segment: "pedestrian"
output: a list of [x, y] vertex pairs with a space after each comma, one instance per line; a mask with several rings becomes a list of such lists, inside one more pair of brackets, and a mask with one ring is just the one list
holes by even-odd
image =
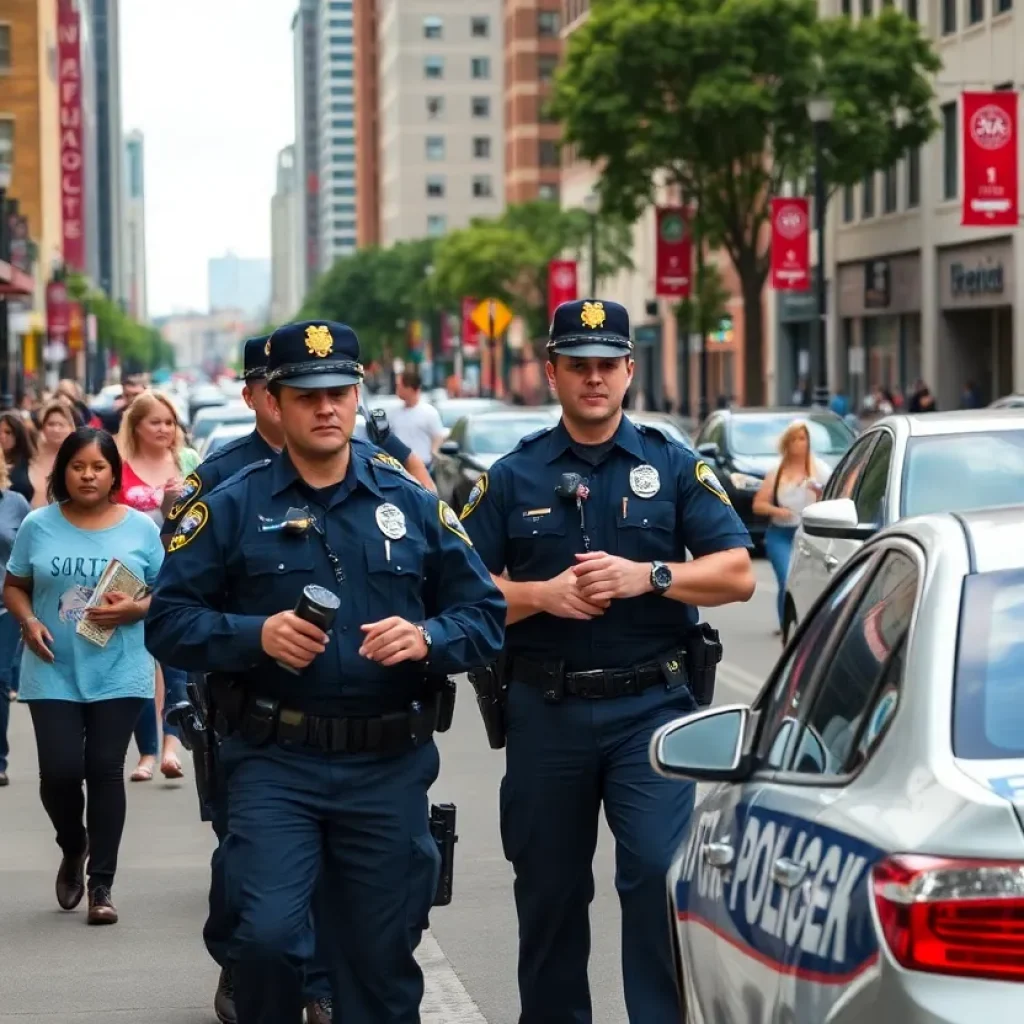
[[48, 488], [57, 453], [63, 442], [77, 427], [70, 408], [61, 402], [54, 401], [44, 406], [40, 414], [39, 429], [39, 438], [35, 454], [29, 467], [29, 475], [33, 493], [31, 504], [33, 509], [45, 506], [48, 501]]
[[403, 405], [393, 410], [390, 416], [392, 430], [423, 462], [428, 469], [432, 466], [433, 460], [445, 436], [445, 430], [439, 413], [434, 405], [422, 399], [422, 383], [418, 370], [412, 366], [407, 366], [397, 378], [396, 388], [398, 397], [402, 399]]
[[[66, 911], [76, 908], [88, 888], [89, 924], [117, 923], [112, 891], [126, 808], [123, 770], [128, 744], [141, 708], [154, 692], [154, 663], [145, 650], [143, 621], [150, 599], [117, 592], [107, 593], [100, 607], [86, 607], [109, 561], [116, 558], [145, 585], [152, 585], [163, 557], [157, 527], [148, 517], [113, 501], [121, 484], [122, 462], [113, 439], [104, 431], [82, 426], [66, 438], [57, 452], [49, 490], [51, 504], [29, 513], [18, 531], [4, 581], [4, 604], [20, 624], [26, 648], [22, 658], [20, 699], [29, 704], [37, 744], [41, 797], [63, 855], [56, 882], [57, 903]], [[116, 631], [105, 646], [96, 645], [75, 630], [82, 619]]]
[[0, 413], [0, 444], [9, 475], [11, 488], [24, 496], [28, 502], [32, 502], [34, 491], [29, 474], [29, 468], [36, 453], [35, 441], [26, 422], [18, 413], [9, 411]]
[[748, 534], [709, 465], [659, 431], [635, 425], [621, 410], [634, 370], [628, 313], [619, 303], [590, 300], [562, 303], [553, 316], [548, 346], [547, 378], [563, 409], [559, 424], [528, 436], [476, 483], [461, 514], [468, 534], [507, 600], [507, 767], [500, 794], [501, 833], [505, 857], [513, 864], [519, 929], [520, 1024], [591, 1020], [589, 906], [595, 894], [592, 869], [601, 803], [616, 843], [616, 883], [622, 909], [622, 953], [626, 1008], [632, 1024], [678, 1024], [680, 1011], [665, 903], [666, 874], [689, 825], [694, 788], [657, 777], [649, 762], [649, 742], [658, 726], [696, 710], [721, 649], [698, 624], [697, 608], [749, 600], [754, 588]]
[[[315, 951], [309, 911], [323, 869], [329, 913], [340, 921], [334, 996], [345, 1024], [418, 1022], [424, 982], [413, 953], [426, 922], [438, 876], [439, 856], [428, 827], [427, 793], [439, 769], [433, 738], [440, 702], [436, 679], [493, 660], [502, 645], [505, 605], [451, 508], [414, 482], [387, 455], [352, 442], [362, 371], [356, 334], [342, 324], [306, 322], [277, 328], [268, 343], [268, 407], [279, 422], [286, 450], [250, 466], [192, 504], [171, 540], [147, 624], [147, 642], [154, 655], [193, 671], [216, 672], [215, 702], [229, 729], [219, 748], [227, 787], [228, 838], [223, 851], [237, 921], [229, 950], [239, 1024], [291, 1024], [300, 1018], [305, 966]], [[339, 604], [330, 634], [295, 614], [296, 603], [310, 584], [327, 590]]]

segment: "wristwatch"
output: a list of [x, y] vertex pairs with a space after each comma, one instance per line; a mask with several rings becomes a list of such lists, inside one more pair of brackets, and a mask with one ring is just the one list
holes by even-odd
[[673, 576], [671, 570], [667, 564], [661, 561], [653, 561], [650, 575], [650, 582], [655, 593], [660, 594], [664, 594], [670, 587], [673, 581]]
[[427, 652], [423, 660], [429, 659], [430, 654], [432, 647], [432, 638], [428, 630], [422, 625], [418, 624], [416, 627], [422, 636]]

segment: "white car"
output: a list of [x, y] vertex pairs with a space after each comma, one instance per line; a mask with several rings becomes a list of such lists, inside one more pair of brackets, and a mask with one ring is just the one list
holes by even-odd
[[957, 512], [1024, 502], [1024, 420], [1019, 411], [974, 410], [961, 412], [891, 415], [876, 422], [858, 438], [832, 473], [820, 501], [805, 509], [795, 536], [787, 580], [783, 634], [786, 639], [826, 587], [830, 578], [876, 531], [905, 517], [937, 512]]

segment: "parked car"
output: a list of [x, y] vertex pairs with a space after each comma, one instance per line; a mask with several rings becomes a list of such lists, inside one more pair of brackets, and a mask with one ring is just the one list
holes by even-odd
[[856, 435], [842, 418], [831, 411], [817, 408], [742, 408], [713, 411], [694, 440], [697, 451], [710, 465], [720, 480], [738, 514], [748, 529], [754, 542], [760, 545], [769, 521], [753, 512], [753, 500], [765, 477], [779, 462], [778, 441], [785, 429], [798, 419], [808, 424], [813, 454], [831, 468], [835, 465], [850, 447]]
[[1024, 993], [1024, 591], [1024, 507], [996, 511], [940, 514], [901, 522], [875, 537], [840, 569], [809, 613], [751, 707], [735, 704], [705, 710], [661, 727], [651, 742], [651, 764], [665, 777], [708, 783], [667, 879], [673, 936], [683, 1002], [680, 1019], [696, 1024], [732, 1021], [748, 1024], [965, 1024], [1007, 1020]]
[[446, 398], [434, 403], [441, 418], [443, 427], [449, 436], [453, 427], [463, 417], [482, 412], [500, 411], [513, 408], [499, 399], [482, 397]]
[[939, 511], [956, 512], [1024, 502], [1024, 418], [1016, 411], [979, 410], [920, 414], [895, 414], [877, 421], [858, 438], [825, 485], [821, 500], [805, 510], [795, 536], [787, 580], [783, 630], [784, 636], [804, 617], [831, 577], [875, 531], [905, 517]]
[[215, 406], [208, 406], [200, 408], [193, 419], [190, 430], [193, 447], [202, 454], [205, 452], [205, 442], [217, 427], [223, 424], [247, 424], [249, 430], [253, 429], [255, 422], [255, 413], [244, 402], [238, 401]]
[[485, 411], [464, 416], [455, 423], [448, 438], [442, 443], [434, 463], [434, 477], [440, 497], [449, 502], [456, 511], [461, 511], [475, 482], [497, 459], [511, 451], [524, 436], [556, 423], [560, 411], [558, 406], [528, 407], [516, 407], [504, 406], [501, 411]]
[[1020, 394], [1010, 394], [994, 401], [987, 407], [991, 409], [1015, 409], [1019, 410], [1024, 409], [1024, 395]]
[[227, 422], [216, 425], [206, 439], [200, 454], [205, 458], [230, 442], [250, 434], [255, 426], [255, 418], [250, 422]]
[[690, 449], [694, 451], [694, 443], [691, 435], [687, 432], [683, 420], [670, 414], [648, 411], [627, 410], [625, 415], [636, 424], [647, 426], [660, 430], [664, 435]]

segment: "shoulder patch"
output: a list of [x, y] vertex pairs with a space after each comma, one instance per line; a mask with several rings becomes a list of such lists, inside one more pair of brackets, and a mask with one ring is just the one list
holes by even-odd
[[696, 464], [695, 475], [698, 482], [725, 504], [731, 506], [731, 501], [717, 476], [709, 465], [701, 459]]
[[193, 472], [188, 475], [183, 482], [182, 490], [178, 498], [167, 514], [167, 520], [176, 521], [182, 514], [191, 502], [195, 500], [202, 491], [203, 483], [197, 473]]
[[442, 525], [461, 539], [472, 548], [472, 542], [461, 522], [458, 515], [454, 511], [444, 500], [438, 500], [438, 509], [439, 519]]
[[199, 501], [192, 505], [182, 520], [172, 538], [168, 547], [168, 553], [173, 553], [188, 545], [202, 530], [209, 520], [209, 510], [205, 502]]
[[488, 475], [485, 471], [474, 484], [467, 498], [467, 500], [459, 516], [460, 520], [465, 520], [477, 507], [487, 492], [489, 481]]
[[372, 457], [373, 461], [395, 471], [405, 473], [405, 468], [397, 459], [383, 451], [376, 451]]

